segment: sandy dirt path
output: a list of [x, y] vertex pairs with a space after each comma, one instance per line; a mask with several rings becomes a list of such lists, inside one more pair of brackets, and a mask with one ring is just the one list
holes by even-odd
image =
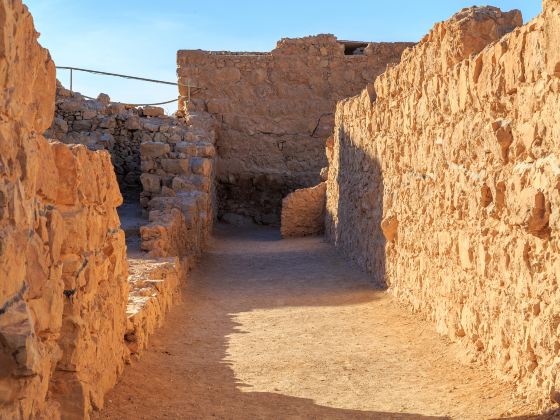
[[280, 241], [276, 230], [261, 228], [246, 231], [219, 225], [209, 251], [183, 288], [182, 301], [170, 312], [165, 326], [153, 336], [150, 348], [139, 361], [128, 367], [121, 382], [108, 396], [106, 408], [94, 418], [125, 419], [192, 419], [215, 418], [238, 419], [391, 419], [452, 418], [463, 419], [512, 418], [531, 411], [527, 404], [512, 397], [512, 387], [495, 379], [479, 366], [458, 364], [456, 349], [436, 334], [432, 326], [402, 308], [385, 292], [374, 287], [367, 276], [342, 259], [320, 237]]

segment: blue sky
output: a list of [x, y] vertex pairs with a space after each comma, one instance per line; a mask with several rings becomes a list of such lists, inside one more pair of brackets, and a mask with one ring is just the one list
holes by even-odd
[[[277, 40], [283, 37], [297, 37], [322, 33], [334, 33], [339, 39], [373, 41], [418, 41], [438, 21], [445, 20], [461, 8], [474, 5], [472, 0], [348, 0], [344, 1], [326, 0], [317, 1], [285, 0], [278, 2], [262, 0], [205, 0], [24, 0], [33, 14], [42, 45], [48, 48], [57, 65], [80, 67], [172, 81], [176, 81], [176, 51], [180, 49], [267, 51], [273, 49]], [[100, 92], [108, 93], [113, 100], [131, 103], [157, 102], [174, 98], [178, 95], [174, 86], [156, 85], [106, 77], [74, 73], [74, 88], [89, 96], [96, 96]], [[541, 11], [541, 0], [496, 0], [492, 4], [505, 10], [520, 8], [527, 22]], [[68, 72], [60, 70], [58, 77], [66, 86], [69, 79]], [[171, 112], [177, 107], [173, 104], [165, 108]]]

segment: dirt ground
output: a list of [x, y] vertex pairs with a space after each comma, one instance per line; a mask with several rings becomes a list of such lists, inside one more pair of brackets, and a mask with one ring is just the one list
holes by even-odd
[[527, 403], [514, 399], [511, 386], [497, 380], [487, 371], [476, 365], [462, 365], [457, 360], [457, 349], [438, 336], [431, 325], [420, 320], [401, 307], [385, 292], [374, 287], [366, 275], [344, 261], [320, 238], [281, 240], [277, 231], [265, 227], [246, 230], [219, 225], [210, 249], [182, 289], [183, 300], [170, 312], [165, 326], [153, 336], [150, 348], [139, 361], [128, 367], [119, 385], [108, 395], [105, 409], [93, 417], [100, 419], [192, 419], [215, 418], [238, 419], [400, 419], [435, 418], [479, 419], [498, 418], [542, 418], [521, 416], [532, 411]]

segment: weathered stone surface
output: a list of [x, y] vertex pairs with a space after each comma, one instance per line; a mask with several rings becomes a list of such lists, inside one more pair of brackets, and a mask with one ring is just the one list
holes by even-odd
[[165, 112], [163, 108], [159, 107], [151, 106], [147, 106], [142, 108], [142, 112], [144, 116], [151, 117], [157, 117], [164, 116]]
[[142, 174], [141, 178], [143, 187], [142, 200], [150, 210], [150, 224], [142, 227], [142, 249], [149, 252], [151, 256], [163, 257], [176, 256], [198, 256], [202, 252], [212, 229], [215, 210], [214, 167], [215, 150], [212, 142], [202, 141], [201, 138], [211, 139], [215, 137], [213, 118], [209, 114], [189, 112], [185, 119], [186, 125], [162, 126], [165, 135], [162, 139], [157, 152], [153, 151], [154, 146], [148, 143], [143, 143], [141, 149]]
[[502, 376], [519, 381], [521, 391], [545, 406], [553, 393], [560, 389], [558, 329], [560, 295], [556, 283], [560, 262], [557, 250], [559, 242], [558, 173], [560, 80], [554, 69], [559, 43], [553, 42], [560, 29], [558, 2], [545, 2], [545, 13], [521, 28], [520, 12], [505, 13], [493, 8], [470, 8], [439, 24], [414, 48], [404, 54], [400, 64], [388, 70], [375, 81], [375, 101], [366, 89], [358, 96], [338, 103], [334, 147], [329, 153], [330, 159], [327, 199], [327, 234], [340, 250], [372, 272], [377, 281], [386, 283], [398, 298], [436, 323], [438, 331], [468, 346], [470, 356], [489, 363]]
[[[0, 62], [3, 77], [0, 83], [0, 106], [3, 115], [0, 133], [0, 419], [57, 418], [63, 413], [70, 418], [86, 417], [93, 406], [102, 407], [104, 393], [113, 385], [124, 364], [125, 349], [122, 337], [126, 326], [125, 309], [127, 292], [124, 235], [115, 209], [122, 202], [108, 153], [90, 152], [83, 146], [71, 146], [48, 142], [40, 135], [51, 123], [54, 115], [55, 69], [47, 51], [39, 47], [31, 16], [19, 0], [0, 3], [0, 42], [3, 47]], [[59, 119], [55, 124], [62, 132], [65, 128]], [[64, 387], [59, 386], [63, 377]]]
[[298, 39], [282, 39], [271, 53], [244, 53], [185, 51], [177, 52], [182, 98], [189, 96], [187, 83], [200, 89], [191, 89], [190, 110], [207, 111], [219, 122], [217, 142], [220, 157], [216, 169], [218, 194], [219, 214], [236, 213], [251, 217], [258, 223], [279, 223], [282, 198], [296, 189], [316, 185], [320, 180], [320, 169], [327, 165], [324, 156], [325, 139], [332, 133], [336, 101], [355, 94], [386, 69], [387, 64], [399, 62], [401, 54], [411, 43], [366, 43], [355, 45], [339, 41], [330, 34]]
[[196, 191], [180, 192], [168, 197], [161, 196], [151, 200], [149, 213], [150, 223], [141, 227], [140, 232], [142, 240], [142, 249], [154, 257], [187, 256], [195, 257], [199, 256], [204, 247], [210, 233], [208, 227], [212, 225], [211, 221], [208, 216], [209, 195], [205, 193]]
[[316, 186], [309, 188], [296, 190], [283, 199], [282, 205], [281, 228], [281, 234], [283, 238], [308, 236], [317, 235], [324, 233], [325, 223], [326, 182], [323, 182]]
[[163, 156], [170, 152], [170, 148], [169, 144], [161, 142], [145, 142], [140, 145], [140, 154], [149, 158], [154, 158]]
[[157, 175], [147, 173], [143, 173], [140, 177], [144, 192], [155, 193], [160, 193], [161, 189], [161, 177]]
[[111, 154], [115, 172], [123, 193], [134, 192], [141, 188], [140, 175], [152, 169], [142, 166], [141, 155], [150, 158], [164, 157], [173, 150], [171, 145], [187, 139], [192, 132], [185, 119], [165, 116], [162, 108], [135, 108], [124, 104], [107, 102], [110, 98], [100, 95], [104, 100], [89, 100], [76, 92], [71, 92], [58, 83], [55, 118], [49, 130], [45, 133], [46, 137], [56, 139], [67, 144], [84, 144], [91, 150], [108, 150]]
[[193, 174], [201, 175], [205, 177], [209, 177], [212, 173], [212, 169], [213, 167], [211, 159], [202, 158], [198, 157], [193, 157], [195, 158], [191, 158], [190, 163]]
[[188, 269], [188, 263], [186, 258], [181, 259], [174, 257], [163, 259], [152, 259], [137, 256], [129, 259], [130, 272], [129, 279], [130, 290], [127, 308], [127, 327], [125, 337], [126, 344], [131, 354], [137, 356], [147, 347], [149, 337], [156, 329], [162, 325], [167, 313], [178, 298], [180, 284], [187, 277]]
[[188, 159], [161, 159], [161, 165], [162, 169], [167, 173], [173, 175], [188, 175], [190, 172], [190, 165]]

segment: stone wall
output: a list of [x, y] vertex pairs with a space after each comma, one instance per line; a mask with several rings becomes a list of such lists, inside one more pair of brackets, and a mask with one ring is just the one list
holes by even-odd
[[375, 83], [376, 98], [373, 102], [366, 89], [358, 96], [338, 103], [334, 147], [331, 155], [327, 199], [328, 235], [338, 248], [372, 273], [375, 279], [386, 284], [399, 299], [434, 322], [439, 332], [465, 344], [471, 357], [488, 362], [500, 376], [518, 381], [522, 393], [546, 406], [550, 397], [560, 400], [560, 292], [557, 285], [560, 274], [560, 166], [560, 55], [559, 51], [560, 15], [558, 1], [548, 1], [545, 13], [522, 27], [520, 12], [503, 13], [493, 8], [473, 8], [463, 10], [445, 23], [437, 24], [419, 45], [403, 54], [401, 63], [378, 78]]
[[127, 310], [127, 327], [124, 339], [132, 358], [138, 358], [143, 350], [147, 349], [150, 336], [164, 323], [167, 314], [179, 297], [181, 285], [187, 278], [189, 269], [189, 262], [188, 258], [173, 257], [169, 258], [148, 258], [143, 254], [129, 254], [129, 281], [130, 289]]
[[83, 146], [67, 146], [57, 142], [50, 143], [41, 135], [50, 125], [54, 111], [55, 85], [55, 69], [48, 52], [39, 46], [31, 15], [19, 0], [0, 2], [0, 106], [2, 117], [0, 128], [0, 418], [59, 418], [61, 410], [71, 417], [82, 417], [94, 406], [101, 406], [105, 392], [113, 385], [124, 364], [125, 350], [123, 339], [126, 325], [127, 272], [124, 237], [115, 208], [122, 200], [107, 152], [90, 152]]
[[140, 189], [140, 176], [142, 172], [140, 154], [140, 146], [141, 142], [162, 141], [170, 141], [178, 142], [183, 140], [186, 129], [183, 119], [165, 116], [163, 108], [153, 107], [138, 108], [120, 103], [111, 102], [109, 96], [101, 93], [96, 100], [86, 98], [77, 92], [72, 92], [57, 82], [56, 103], [56, 109], [53, 123], [44, 136], [55, 139], [67, 144], [83, 144], [92, 150], [108, 150], [111, 154], [114, 167], [122, 192]]
[[68, 144], [83, 144], [92, 150], [109, 150], [122, 193], [131, 201], [140, 200], [141, 204], [149, 211], [150, 223], [142, 227], [141, 234], [143, 240], [142, 249], [150, 252], [151, 257], [165, 257], [199, 255], [202, 251], [212, 228], [215, 211], [214, 164], [215, 150], [214, 120], [205, 112], [180, 113], [176, 116], [165, 116], [162, 108], [151, 107], [137, 108], [123, 104], [111, 102], [107, 95], [101, 93], [97, 100], [91, 100], [58, 84], [55, 119], [45, 135]]
[[298, 189], [284, 198], [282, 203], [281, 224], [281, 236], [284, 238], [319, 235], [324, 233], [325, 223], [326, 183], [322, 182], [318, 186], [302, 189]]
[[141, 144], [143, 200], [148, 205], [150, 224], [141, 227], [142, 249], [154, 256], [198, 256], [204, 248], [212, 229], [215, 211], [214, 165], [215, 151], [214, 145], [215, 137], [213, 118], [204, 112], [192, 112], [187, 114], [185, 126], [180, 142], [163, 136], [160, 142], [146, 142]]
[[193, 109], [208, 112], [214, 116], [218, 124], [217, 150], [218, 154], [217, 179], [219, 216], [229, 213], [249, 216], [259, 223], [279, 224], [282, 198], [296, 189], [315, 185], [320, 181], [319, 172], [327, 163], [324, 156], [325, 139], [332, 133], [336, 101], [358, 93], [368, 82], [372, 82], [391, 63], [397, 63], [403, 50], [412, 43], [354, 43], [339, 41], [331, 34], [298, 39], [282, 39], [271, 53], [242, 53], [191, 51], [178, 51], [178, 71], [182, 98], [190, 98]]

